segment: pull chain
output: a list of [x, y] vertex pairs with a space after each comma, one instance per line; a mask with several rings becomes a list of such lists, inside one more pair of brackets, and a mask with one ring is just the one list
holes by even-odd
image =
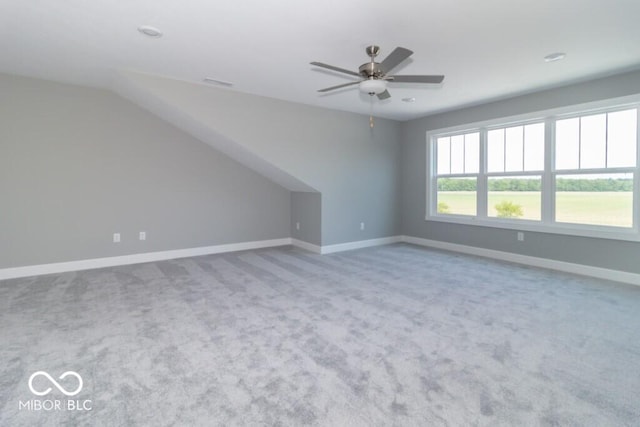
[[371, 99], [370, 106], [370, 118], [369, 122], [370, 128], [374, 128], [373, 109], [373, 95], [370, 95], [370, 101]]

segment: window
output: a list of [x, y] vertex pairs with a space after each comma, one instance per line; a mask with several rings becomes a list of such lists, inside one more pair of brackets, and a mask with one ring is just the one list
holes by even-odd
[[541, 220], [541, 176], [515, 176], [507, 178], [497, 177], [488, 177], [488, 217], [507, 219], [516, 219]]
[[624, 107], [614, 107], [569, 115], [565, 109], [560, 116], [556, 110], [533, 120], [528, 118], [505, 125], [495, 121], [467, 127], [465, 131], [434, 132], [429, 134], [430, 153], [427, 219], [502, 227], [576, 234], [590, 236], [638, 240], [638, 215], [638, 105], [629, 103]]
[[477, 178], [479, 170], [479, 161], [480, 145], [478, 132], [439, 137], [436, 142], [437, 172], [437, 194], [436, 198], [437, 206], [437, 212], [444, 214], [451, 214], [472, 216], [476, 215]]
[[555, 220], [559, 222], [629, 228], [633, 227], [633, 185], [636, 166], [637, 132], [637, 109], [626, 110], [570, 118], [556, 121], [555, 146]]
[[557, 222], [598, 225], [605, 226], [631, 228], [633, 224], [633, 173], [623, 174], [588, 174], [556, 175], [555, 184], [555, 218]]
[[542, 172], [544, 168], [544, 123], [535, 123], [487, 130], [487, 176], [488, 180], [487, 205], [487, 216], [492, 218], [541, 220], [541, 190]]
[[488, 160], [488, 172], [503, 172], [542, 171], [544, 168], [544, 123], [533, 124], [488, 130], [488, 148], [487, 152]]

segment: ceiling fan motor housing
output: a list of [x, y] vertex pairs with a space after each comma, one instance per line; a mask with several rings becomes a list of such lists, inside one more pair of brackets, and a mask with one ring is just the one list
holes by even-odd
[[367, 62], [369, 63], [362, 64], [359, 68], [359, 72], [364, 78], [371, 79], [369, 78], [379, 79], [383, 77], [384, 73], [379, 63], [373, 62]]

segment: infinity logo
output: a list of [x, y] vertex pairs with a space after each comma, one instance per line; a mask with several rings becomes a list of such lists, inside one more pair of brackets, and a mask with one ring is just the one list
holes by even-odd
[[43, 391], [36, 391], [33, 386], [33, 382], [34, 378], [40, 375], [44, 376], [61, 392], [67, 396], [74, 396], [79, 393], [82, 389], [83, 385], [83, 381], [80, 375], [73, 371], [68, 371], [62, 374], [58, 379], [62, 380], [68, 376], [73, 376], [77, 378], [79, 384], [76, 390], [70, 392], [65, 389], [53, 378], [45, 371], [37, 371], [32, 374], [29, 379], [28, 384], [29, 388], [33, 394], [39, 396], [43, 396], [49, 394], [53, 389], [50, 387]]

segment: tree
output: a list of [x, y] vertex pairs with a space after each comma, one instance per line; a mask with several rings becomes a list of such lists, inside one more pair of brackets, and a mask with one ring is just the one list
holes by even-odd
[[495, 205], [495, 208], [498, 213], [497, 216], [500, 218], [515, 218], [523, 216], [524, 214], [522, 206], [506, 200]]
[[437, 187], [438, 191], [476, 191], [476, 179], [452, 178], [439, 178], [437, 182]]

